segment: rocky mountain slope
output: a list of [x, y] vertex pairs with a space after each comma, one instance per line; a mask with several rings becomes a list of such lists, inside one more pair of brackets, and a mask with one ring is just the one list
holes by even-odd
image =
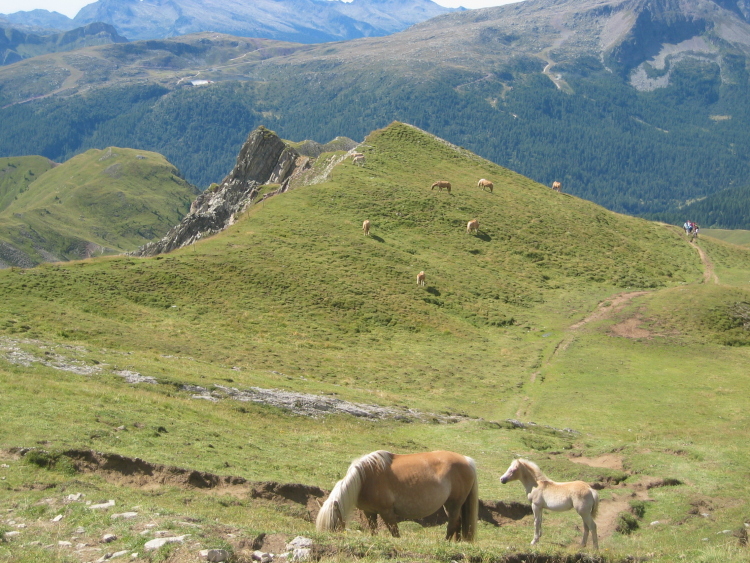
[[48, 53], [71, 51], [89, 46], [128, 42], [125, 38], [119, 35], [112, 26], [100, 22], [92, 23], [67, 31], [55, 34], [43, 35], [25, 32], [11, 27], [3, 27], [0, 21], [0, 65], [8, 65], [24, 59], [33, 57]]
[[43, 262], [54, 262], [122, 252], [136, 247], [146, 241], [159, 237], [184, 216], [197, 190], [178, 175], [178, 171], [160, 155], [152, 152], [112, 147], [105, 150], [90, 150], [58, 166], [41, 157], [22, 157], [0, 158], [0, 269], [13, 266], [30, 267]]
[[[1, 73], [2, 133], [29, 145], [43, 145], [43, 150], [23, 149], [55, 158], [92, 146], [146, 144], [177, 162], [188, 178], [204, 186], [217, 181], [230, 166], [246, 132], [264, 123], [285, 138], [330, 138], [341, 134], [358, 139], [395, 119], [410, 122], [542, 182], [562, 181], [565, 190], [623, 212], [638, 214], [663, 211], [742, 183], [750, 174], [750, 76], [747, 71], [750, 36], [746, 2], [654, 0], [529, 0], [505, 6], [443, 15], [386, 38], [369, 38], [323, 46], [280, 44], [205, 33], [168, 40], [99, 47], [64, 60], [50, 55]], [[23, 148], [0, 140], [0, 154]], [[85, 102], [73, 93], [86, 91]], [[37, 139], [31, 131], [46, 131]], [[201, 88], [189, 86], [202, 79]]]

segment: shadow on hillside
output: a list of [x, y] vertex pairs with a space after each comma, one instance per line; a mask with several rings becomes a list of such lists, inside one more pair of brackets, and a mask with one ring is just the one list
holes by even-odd
[[483, 232], [479, 232], [474, 236], [479, 239], [486, 242], [490, 242], [492, 239], [489, 235]]
[[384, 243], [385, 242], [384, 239], [376, 235], [372, 235], [371, 233], [370, 237], [374, 240], [380, 243]]
[[432, 295], [440, 297], [441, 293], [437, 288], [430, 286], [426, 288], [426, 291]]

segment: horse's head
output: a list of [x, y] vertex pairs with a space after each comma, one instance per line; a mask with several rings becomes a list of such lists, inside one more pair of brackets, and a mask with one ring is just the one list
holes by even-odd
[[515, 458], [505, 473], [501, 476], [500, 480], [502, 484], [506, 484], [508, 482], [513, 480], [518, 479], [518, 475], [520, 466], [519, 460]]

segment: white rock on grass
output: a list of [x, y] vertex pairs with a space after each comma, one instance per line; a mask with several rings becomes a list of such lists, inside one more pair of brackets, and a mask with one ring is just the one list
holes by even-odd
[[78, 501], [84, 496], [83, 493], [76, 493], [74, 494], [70, 494], [66, 497], [68, 501]]
[[112, 519], [130, 519], [134, 518], [138, 516], [138, 512], [125, 512], [123, 513], [119, 513], [113, 514], [109, 517]]
[[298, 548], [293, 551], [292, 561], [301, 562], [305, 562], [311, 560], [312, 556], [312, 550], [308, 548]]
[[58, 541], [58, 546], [61, 547], [72, 547], [72, 542], [68, 541]]
[[60, 514], [51, 519], [51, 522], [58, 522], [64, 517], [62, 516], [64, 515]]
[[260, 561], [262, 563], [269, 563], [274, 560], [274, 556], [270, 553], [264, 552], [259, 550], [255, 550], [252, 555], [252, 559], [256, 561]]
[[95, 504], [90, 505], [89, 508], [93, 510], [98, 510], [111, 508], [111, 507], [115, 506], [115, 502], [114, 500], [110, 500], [105, 503]]
[[227, 550], [221, 549], [211, 549], [207, 551], [206, 558], [209, 563], [220, 563], [229, 560], [230, 556]]
[[302, 536], [297, 536], [291, 541], [286, 545], [286, 549], [290, 551], [300, 548], [311, 548], [314, 543], [312, 539]]
[[129, 550], [123, 550], [121, 551], [120, 551], [113, 553], [110, 559], [112, 559], [120, 557], [128, 554], [129, 552]]
[[10, 531], [4, 533], [4, 538], [11, 538], [17, 536], [21, 534], [21, 532], [17, 531]]
[[111, 534], [107, 534], [103, 535], [101, 541], [104, 543], [109, 543], [114, 541], [118, 539], [116, 535], [109, 533]]
[[145, 543], [144, 548], [147, 551], [152, 551], [158, 549], [164, 545], [171, 543], [182, 543], [186, 537], [187, 537], [191, 534], [187, 534], [182, 536], [168, 537], [159, 538], [151, 540]]

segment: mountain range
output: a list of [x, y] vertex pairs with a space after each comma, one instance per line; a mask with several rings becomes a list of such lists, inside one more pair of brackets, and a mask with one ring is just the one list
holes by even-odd
[[127, 41], [124, 37], [120, 36], [112, 26], [99, 22], [89, 24], [69, 31], [44, 35], [19, 30], [12, 27], [3, 27], [0, 21], [0, 65], [11, 64], [27, 58], [31, 58], [46, 53], [71, 51], [89, 46], [116, 43], [122, 43]]
[[34, 26], [47, 25], [52, 28], [70, 29], [98, 22], [110, 24], [130, 40], [156, 39], [206, 31], [210, 31], [245, 37], [265, 38], [306, 43], [316, 43], [390, 34], [405, 29], [411, 25], [451, 11], [429, 0], [355, 0], [348, 2], [337, 0], [256, 0], [252, 2], [208, 0], [98, 0], [81, 9], [74, 19], [66, 19], [58, 13], [39, 10], [15, 13], [4, 17], [15, 23]]
[[203, 187], [220, 180], [232, 166], [233, 157], [248, 132], [262, 123], [286, 138], [326, 140], [342, 134], [355, 140], [395, 119], [414, 124], [547, 185], [561, 180], [564, 190], [622, 212], [634, 214], [666, 212], [725, 189], [745, 185], [750, 172], [750, 26], [747, 0], [530, 0], [506, 6], [444, 14], [387, 37], [373, 37], [322, 45], [304, 45], [207, 33], [83, 49], [71, 54], [44, 55], [0, 70], [1, 154], [39, 154], [59, 161], [89, 147], [132, 146], [160, 152], [176, 164], [190, 181]]

